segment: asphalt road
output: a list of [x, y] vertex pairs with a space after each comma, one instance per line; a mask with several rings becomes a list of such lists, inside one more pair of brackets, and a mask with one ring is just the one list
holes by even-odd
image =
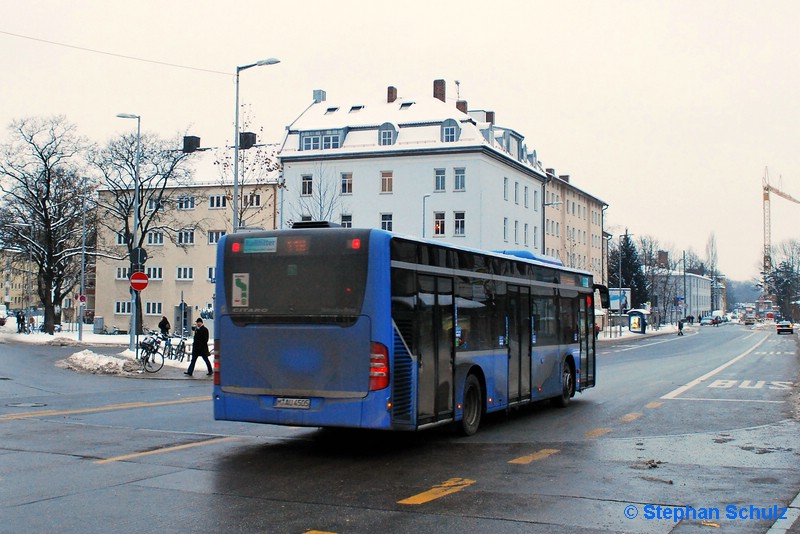
[[[793, 519], [775, 521], [774, 514], [795, 501], [787, 516], [799, 515], [800, 447], [796, 402], [799, 363], [797, 337], [732, 325], [691, 329], [684, 337], [670, 335], [602, 342], [599, 347], [598, 387], [578, 396], [565, 410], [542, 403], [488, 418], [476, 436], [462, 439], [444, 429], [416, 434], [363, 433], [216, 422], [211, 416], [210, 380], [183, 378], [179, 372], [142, 378], [90, 375], [58, 368], [53, 364], [79, 350], [74, 348], [1, 344], [0, 353], [0, 532], [198, 532], [353, 533], [710, 532], [784, 532]], [[800, 532], [800, 519], [790, 530]], [[676, 514], [693, 516], [676, 521]]]

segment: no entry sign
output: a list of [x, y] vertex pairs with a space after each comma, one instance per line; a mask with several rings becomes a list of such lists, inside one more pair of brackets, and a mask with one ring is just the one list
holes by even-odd
[[136, 291], [140, 291], [144, 290], [147, 286], [149, 281], [148, 277], [145, 273], [141, 272], [133, 272], [130, 277], [130, 284], [132, 289]]

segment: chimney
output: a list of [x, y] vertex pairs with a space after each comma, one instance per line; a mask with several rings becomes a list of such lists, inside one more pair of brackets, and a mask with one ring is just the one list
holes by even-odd
[[565, 182], [569, 183], [570, 179], [570, 175], [560, 175], [559, 178]]
[[551, 168], [546, 168], [545, 170], [547, 175], [553, 177], [557, 176], [556, 175], [555, 169]]
[[436, 98], [444, 102], [446, 101], [446, 84], [445, 80], [441, 79], [436, 79], [438, 80], [434, 80], [433, 93], [434, 98]]
[[463, 100], [459, 100], [456, 102], [456, 106], [459, 111], [466, 114], [468, 108], [467, 101]]
[[493, 125], [495, 124], [495, 112], [493, 111], [487, 111], [486, 114], [486, 122], [487, 122]]
[[396, 101], [397, 97], [397, 91], [396, 87], [392, 86], [389, 86], [387, 92], [387, 103], [391, 103]]

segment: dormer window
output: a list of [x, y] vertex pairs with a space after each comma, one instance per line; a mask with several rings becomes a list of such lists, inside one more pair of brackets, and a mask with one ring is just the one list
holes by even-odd
[[331, 114], [337, 111], [338, 111], [339, 108], [337, 107], [330, 107], [326, 110], [325, 114]]
[[410, 108], [414, 103], [415, 102], [402, 102], [400, 106], [400, 110], [406, 110]]
[[455, 120], [451, 119], [447, 119], [442, 123], [441, 130], [441, 141], [447, 143], [455, 142], [459, 140], [461, 130], [458, 124]]
[[355, 105], [350, 108], [349, 113], [352, 113], [361, 111], [364, 107], [363, 105]]
[[389, 123], [384, 123], [379, 127], [378, 134], [378, 139], [379, 145], [384, 146], [388, 146], [392, 145], [396, 142], [397, 134], [397, 129], [393, 124]]

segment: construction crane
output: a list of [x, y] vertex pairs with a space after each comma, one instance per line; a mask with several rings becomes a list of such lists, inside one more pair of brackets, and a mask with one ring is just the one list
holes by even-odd
[[765, 276], [772, 271], [771, 246], [771, 230], [770, 207], [770, 193], [773, 193], [792, 202], [800, 204], [800, 200], [795, 198], [769, 183], [769, 177], [768, 170], [765, 166], [765, 173], [762, 181], [763, 191], [763, 210], [764, 242], [763, 271]]

